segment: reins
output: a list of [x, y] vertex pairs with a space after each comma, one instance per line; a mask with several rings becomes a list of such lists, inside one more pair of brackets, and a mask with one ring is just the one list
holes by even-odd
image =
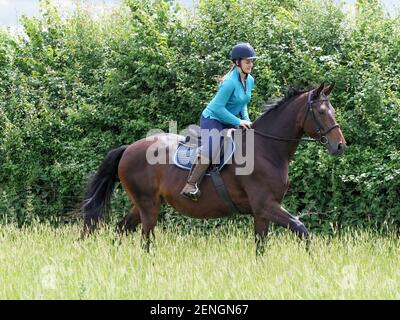
[[319, 140], [311, 138], [298, 138], [300, 139], [292, 138], [285, 138], [272, 135], [266, 134], [258, 130], [254, 129], [253, 129], [255, 133], [256, 133], [261, 136], [272, 139], [280, 141], [300, 141], [315, 142], [319, 142]]

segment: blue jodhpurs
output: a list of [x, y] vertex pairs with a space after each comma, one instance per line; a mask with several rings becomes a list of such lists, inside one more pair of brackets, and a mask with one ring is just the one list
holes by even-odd
[[219, 163], [219, 158], [220, 157], [216, 158], [223, 144], [223, 137], [221, 133], [224, 129], [235, 128], [237, 126], [230, 125], [226, 125], [222, 123], [217, 120], [209, 118], [205, 118], [202, 114], [200, 121], [201, 137], [202, 153], [201, 151], [202, 156], [206, 157], [215, 163]]

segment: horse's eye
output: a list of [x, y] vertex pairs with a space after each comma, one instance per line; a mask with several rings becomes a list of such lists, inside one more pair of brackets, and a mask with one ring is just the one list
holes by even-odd
[[325, 111], [323, 110], [319, 110], [319, 112], [318, 110], [319, 114], [323, 115], [324, 113], [325, 115]]

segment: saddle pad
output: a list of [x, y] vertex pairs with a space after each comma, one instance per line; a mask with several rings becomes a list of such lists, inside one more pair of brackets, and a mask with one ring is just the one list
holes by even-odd
[[[197, 155], [201, 152], [200, 147], [194, 146], [192, 145], [180, 144], [177, 149], [174, 156], [174, 164], [180, 168], [190, 170], [192, 165], [195, 160]], [[210, 175], [210, 171], [216, 166], [220, 172], [226, 164], [231, 163], [231, 159], [235, 150], [235, 143], [231, 137], [227, 137], [224, 139], [228, 139], [225, 152], [221, 151], [221, 156], [219, 164], [215, 164], [211, 165], [207, 171], [206, 175]], [[223, 144], [220, 148], [223, 149]]]

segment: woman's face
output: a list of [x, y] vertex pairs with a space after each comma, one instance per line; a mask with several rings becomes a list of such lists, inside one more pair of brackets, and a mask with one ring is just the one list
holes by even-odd
[[250, 74], [252, 70], [254, 64], [254, 60], [252, 59], [242, 59], [241, 62], [241, 67], [244, 72]]

